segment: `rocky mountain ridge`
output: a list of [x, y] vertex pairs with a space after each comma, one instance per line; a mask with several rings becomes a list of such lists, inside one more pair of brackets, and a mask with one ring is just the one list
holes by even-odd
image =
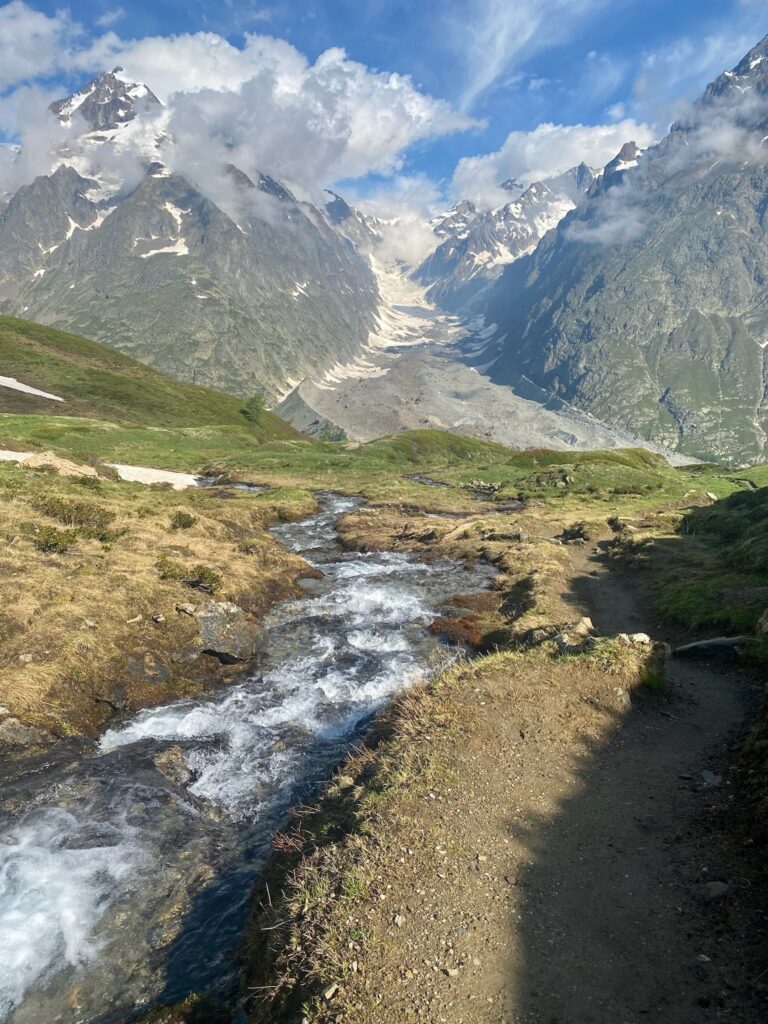
[[507, 267], [490, 294], [485, 323], [493, 325], [491, 377], [498, 383], [512, 382], [522, 374], [549, 393], [590, 411], [600, 419], [686, 453], [740, 464], [765, 458], [768, 427], [767, 307], [765, 297], [765, 268], [768, 263], [768, 229], [764, 209], [768, 172], [763, 145], [768, 115], [768, 38], [754, 47], [734, 69], [719, 76], [662, 141], [639, 157], [635, 147], [626, 147], [606, 170], [603, 182], [544, 239], [534, 253]]
[[554, 178], [524, 186], [512, 178], [501, 184], [500, 188], [515, 195], [514, 199], [494, 209], [479, 208], [470, 200], [463, 200], [446, 213], [434, 219], [430, 225], [440, 242], [414, 272], [414, 279], [426, 287], [426, 298], [447, 311], [468, 313], [482, 308], [490, 287], [501, 274], [504, 267], [534, 250], [543, 236], [577, 205], [596, 180], [595, 172], [584, 163]]
[[[147, 87], [126, 81], [120, 69], [98, 77], [76, 95], [53, 105], [52, 111], [61, 121], [85, 126], [57, 156], [55, 169], [18, 190], [0, 212], [0, 300], [3, 312], [27, 317], [92, 337], [182, 379], [247, 395], [259, 391], [275, 399], [308, 374], [320, 373], [340, 360], [354, 358], [373, 328], [380, 295], [368, 262], [315, 205], [297, 199], [283, 184], [262, 173], [254, 181], [233, 165], [222, 169], [215, 202], [183, 174], [175, 173], [161, 162], [160, 103]], [[87, 173], [91, 167], [114, 163], [135, 139], [142, 164], [138, 184]]]

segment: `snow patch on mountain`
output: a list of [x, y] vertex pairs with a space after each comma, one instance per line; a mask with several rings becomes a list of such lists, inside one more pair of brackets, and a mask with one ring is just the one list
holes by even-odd
[[13, 378], [4, 376], [0, 376], [0, 387], [10, 389], [54, 401], [62, 402], [65, 400], [60, 397], [25, 384]]

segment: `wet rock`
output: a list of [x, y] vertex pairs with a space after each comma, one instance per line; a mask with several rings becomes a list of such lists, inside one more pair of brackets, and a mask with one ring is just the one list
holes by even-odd
[[768, 637], [768, 609], [766, 609], [758, 621], [755, 632], [757, 637]]
[[0, 747], [29, 747], [40, 746], [46, 743], [49, 737], [45, 732], [34, 727], [25, 724], [16, 717], [4, 717], [0, 724]]
[[210, 601], [194, 610], [193, 614], [199, 625], [203, 651], [212, 654], [229, 663], [246, 661], [254, 657], [259, 649], [262, 632], [261, 628], [253, 617], [231, 602], [221, 601]]
[[192, 773], [187, 764], [182, 749], [177, 745], [172, 745], [154, 757], [154, 762], [159, 771], [172, 782], [183, 785], [189, 782], [192, 777]]

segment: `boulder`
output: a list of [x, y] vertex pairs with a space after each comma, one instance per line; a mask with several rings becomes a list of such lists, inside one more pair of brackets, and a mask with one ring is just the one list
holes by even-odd
[[203, 652], [213, 654], [225, 663], [232, 663], [250, 660], [259, 652], [262, 630], [253, 617], [231, 602], [221, 601], [210, 601], [194, 609], [194, 616], [199, 626]]
[[0, 747], [22, 748], [40, 746], [46, 743], [50, 737], [45, 732], [32, 726], [26, 725], [16, 717], [4, 717], [0, 724]]

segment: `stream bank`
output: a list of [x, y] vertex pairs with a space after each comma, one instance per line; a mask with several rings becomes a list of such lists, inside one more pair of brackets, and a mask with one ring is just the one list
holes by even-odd
[[224, 997], [234, 983], [234, 952], [246, 917], [250, 891], [286, 810], [315, 788], [392, 693], [452, 654], [427, 628], [449, 597], [488, 586], [495, 572], [486, 565], [443, 558], [421, 561], [401, 552], [344, 553], [337, 543], [334, 524], [360, 502], [325, 494], [319, 513], [306, 520], [274, 526], [272, 533], [286, 550], [302, 556], [318, 572], [303, 582], [303, 596], [275, 607], [265, 618], [264, 659], [257, 672], [224, 690], [149, 708], [111, 726], [90, 752], [65, 742], [48, 756], [18, 763], [2, 794], [0, 959], [12, 966], [0, 985], [0, 1018], [14, 1024], [39, 1024], [44, 1021], [110, 1024], [126, 1019], [136, 1007], [177, 1001], [201, 989]]

